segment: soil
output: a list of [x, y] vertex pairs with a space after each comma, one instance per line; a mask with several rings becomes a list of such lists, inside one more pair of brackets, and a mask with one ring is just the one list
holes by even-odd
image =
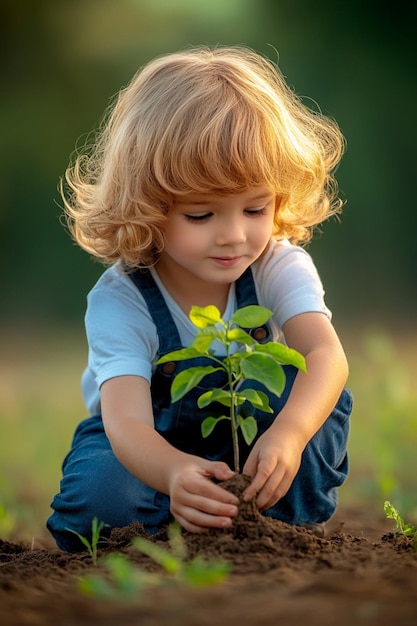
[[[363, 508], [341, 509], [328, 524], [326, 537], [320, 537], [308, 530], [263, 517], [252, 503], [240, 506], [240, 513], [231, 530], [218, 530], [199, 535], [182, 532], [189, 558], [199, 555], [209, 560], [228, 561], [232, 571], [224, 582], [203, 588], [185, 586], [163, 572], [160, 585], [148, 586], [128, 600], [91, 597], [82, 594], [76, 586], [81, 576], [104, 573], [103, 565], [94, 566], [88, 553], [68, 554], [50, 546], [40, 547], [0, 540], [0, 625], [5, 626], [87, 625], [114, 626], [212, 626], [216, 625], [263, 626], [281, 623], [308, 626], [393, 625], [417, 625], [417, 556], [410, 539], [392, 533], [392, 520], [370, 519]], [[169, 547], [166, 529], [149, 538], [140, 524], [132, 524], [125, 528], [114, 530], [105, 546], [99, 550], [100, 557], [112, 552], [124, 553], [139, 569], [151, 572], [162, 572], [152, 560], [129, 545], [134, 536], [144, 536], [160, 546]]]

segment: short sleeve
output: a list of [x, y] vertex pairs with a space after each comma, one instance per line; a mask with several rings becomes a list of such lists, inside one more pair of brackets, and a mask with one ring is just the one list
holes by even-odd
[[321, 312], [331, 320], [331, 313], [325, 303], [323, 286], [317, 270], [310, 255], [300, 247], [292, 245], [287, 241], [272, 242], [264, 255], [253, 266], [253, 271], [259, 303], [273, 311], [273, 318], [276, 325], [281, 329], [290, 318], [303, 313], [312, 312]]
[[142, 296], [128, 276], [121, 273], [116, 265], [105, 272], [88, 295], [85, 325], [88, 344], [88, 366], [82, 377], [82, 390], [85, 403], [91, 414], [99, 410], [99, 389], [106, 380], [123, 375], [138, 375], [150, 381], [152, 374], [152, 364], [155, 360], [158, 348], [158, 338], [156, 329]]

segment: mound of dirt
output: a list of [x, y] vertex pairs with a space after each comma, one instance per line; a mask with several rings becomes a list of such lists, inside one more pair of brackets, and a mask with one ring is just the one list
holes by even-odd
[[[369, 519], [364, 510], [340, 510], [332, 521], [326, 537], [318, 537], [308, 530], [263, 517], [252, 502], [241, 506], [239, 516], [231, 529], [210, 531], [199, 536], [184, 531], [183, 536], [190, 558], [198, 555], [210, 560], [230, 562], [231, 574], [225, 582], [211, 587], [193, 588], [178, 584], [165, 575], [164, 584], [148, 589], [129, 601], [111, 600], [84, 596], [76, 589], [79, 576], [103, 571], [100, 565], [94, 566], [88, 554], [70, 554], [54, 549], [34, 549], [23, 544], [0, 541], [0, 625], [5, 626], [86, 625], [125, 626], [210, 626], [217, 623], [244, 626], [275, 625], [280, 618], [290, 625], [350, 626], [354, 624], [415, 626], [417, 622], [417, 556], [410, 539], [386, 531], [393, 526], [382, 519]], [[126, 528], [114, 530], [101, 555], [114, 551], [126, 554], [135, 565], [146, 571], [158, 571], [158, 565], [130, 545], [132, 538], [141, 535], [166, 548], [169, 544], [166, 529], [151, 537], [147, 536], [140, 524], [132, 524]]]

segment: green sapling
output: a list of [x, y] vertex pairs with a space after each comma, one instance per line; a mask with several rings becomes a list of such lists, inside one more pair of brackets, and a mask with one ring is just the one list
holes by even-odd
[[162, 573], [152, 573], [136, 567], [125, 554], [117, 553], [111, 553], [101, 558], [99, 564], [106, 570], [105, 574], [91, 574], [80, 578], [77, 586], [79, 591], [84, 595], [110, 600], [129, 601], [141, 601], [145, 592], [150, 588], [164, 585], [169, 580], [192, 587], [204, 587], [222, 583], [228, 577], [230, 570], [230, 565], [222, 561], [206, 561], [200, 555], [189, 559], [185, 542], [181, 534], [181, 527], [175, 522], [168, 526], [169, 547], [165, 548], [144, 537], [138, 537], [134, 538], [131, 545], [145, 555], [149, 557], [163, 569]]
[[389, 501], [384, 501], [384, 511], [388, 519], [393, 519], [395, 523], [395, 529], [397, 533], [402, 535], [406, 537], [410, 537], [413, 542], [413, 548], [417, 553], [417, 527], [411, 524], [405, 522], [403, 518], [400, 515], [398, 511]]
[[119, 553], [112, 553], [102, 557], [99, 561], [99, 565], [103, 567], [107, 574], [90, 574], [82, 577], [78, 580], [77, 587], [80, 592], [84, 595], [100, 598], [107, 600], [137, 601], [142, 599], [142, 593], [147, 589], [161, 584], [161, 577], [137, 568], [129, 559], [126, 555]]
[[231, 568], [228, 563], [221, 561], [205, 561], [200, 555], [188, 560], [186, 545], [181, 533], [181, 528], [178, 523], [174, 522], [168, 526], [168, 532], [170, 551], [142, 537], [136, 537], [132, 542], [133, 546], [144, 554], [148, 556], [156, 563], [161, 566], [166, 573], [178, 582], [191, 586], [200, 587], [214, 585], [223, 582], [227, 577]]
[[[208, 417], [203, 420], [201, 427], [203, 437], [210, 436], [219, 420], [229, 420], [231, 424], [235, 471], [240, 472], [238, 434], [239, 428], [246, 443], [250, 445], [256, 437], [258, 427], [254, 416], [243, 417], [239, 413], [239, 407], [247, 401], [256, 409], [272, 413], [267, 395], [261, 391], [251, 388], [239, 389], [239, 383], [245, 379], [261, 382], [269, 391], [279, 397], [283, 392], [285, 385], [285, 373], [282, 365], [291, 364], [306, 373], [305, 358], [298, 352], [278, 342], [259, 343], [250, 335], [249, 330], [260, 327], [268, 321], [272, 315], [271, 311], [258, 305], [252, 305], [236, 310], [230, 321], [224, 321], [217, 307], [212, 305], [205, 307], [192, 306], [189, 317], [198, 330], [195, 339], [189, 347], [169, 353], [160, 358], [157, 363], [190, 359], [204, 356], [212, 361], [212, 365], [191, 367], [180, 372], [174, 379], [171, 389], [172, 402], [180, 400], [185, 394], [198, 385], [205, 376], [223, 369], [227, 375], [227, 385], [223, 388], [214, 388], [203, 393], [198, 400], [198, 408], [204, 408], [214, 402], [218, 402], [228, 408], [228, 413], [217, 417]], [[212, 346], [215, 341], [224, 346], [225, 358], [218, 357]]]
[[98, 522], [98, 518], [94, 517], [91, 524], [92, 531], [91, 536], [91, 542], [85, 537], [76, 531], [69, 528], [65, 529], [76, 535], [87, 549], [90, 555], [94, 565], [97, 565], [97, 550], [98, 544], [102, 531], [108, 524], [102, 522]]

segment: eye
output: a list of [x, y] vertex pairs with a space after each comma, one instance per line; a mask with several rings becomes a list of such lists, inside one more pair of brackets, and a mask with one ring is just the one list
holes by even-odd
[[212, 215], [212, 213], [208, 212], [209, 213], [199, 214], [184, 214], [185, 219], [193, 223], [202, 223], [208, 220]]
[[266, 207], [263, 207], [261, 208], [246, 209], [245, 212], [248, 216], [253, 217], [259, 217], [266, 214]]

